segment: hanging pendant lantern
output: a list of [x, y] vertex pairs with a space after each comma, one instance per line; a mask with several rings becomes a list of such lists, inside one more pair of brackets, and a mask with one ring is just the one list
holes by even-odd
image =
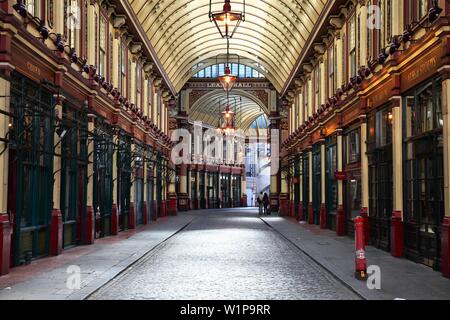
[[222, 38], [231, 39], [235, 33], [239, 26], [241, 22], [245, 21], [245, 0], [243, 1], [243, 5], [244, 11], [242, 12], [232, 11], [231, 6], [230, 0], [225, 0], [223, 8], [223, 11], [216, 12], [212, 12], [212, 0], [210, 0], [210, 9], [209, 14], [210, 20], [214, 22]]
[[227, 125], [231, 123], [233, 121], [235, 113], [230, 109], [228, 105], [227, 105], [225, 109], [222, 113], [222, 115], [227, 124]]
[[219, 80], [223, 88], [226, 92], [228, 92], [232, 90], [237, 80], [237, 76], [231, 74], [231, 70], [229, 66], [226, 66], [224, 75], [220, 76], [219, 75]]

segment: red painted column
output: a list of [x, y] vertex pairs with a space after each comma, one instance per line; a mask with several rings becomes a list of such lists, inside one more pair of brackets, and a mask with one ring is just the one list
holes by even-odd
[[168, 198], [167, 205], [168, 215], [171, 216], [177, 216], [177, 195], [174, 193], [169, 193]]
[[444, 277], [450, 278], [450, 217], [446, 217], [441, 227], [441, 251], [442, 249], [441, 256], [441, 270]]
[[148, 224], [148, 210], [147, 203], [148, 202], [144, 201], [143, 208], [144, 212], [143, 217], [143, 224], [146, 225]]
[[112, 207], [111, 220], [111, 235], [117, 235], [119, 232], [119, 226], [118, 211], [116, 203], [115, 205], [114, 203]]
[[303, 221], [304, 219], [304, 214], [303, 210], [304, 212], [303, 202], [301, 202], [299, 203], [298, 216], [298, 221]]
[[326, 215], [326, 205], [324, 204], [321, 205], [320, 218], [320, 227], [321, 229], [325, 229], [327, 228]]
[[245, 207], [249, 206], [247, 205], [248, 199], [246, 194], [244, 194], [241, 199], [241, 207], [247, 208]]
[[288, 216], [289, 214], [289, 203], [288, 194], [280, 194], [279, 205], [279, 215], [282, 216]]
[[156, 201], [153, 201], [153, 221], [157, 221], [158, 218], [157, 205]]
[[342, 205], [339, 205], [338, 208], [336, 220], [336, 232], [337, 236], [345, 236], [345, 213]]
[[12, 230], [10, 222], [7, 214], [1, 214], [0, 217], [0, 276], [4, 275], [9, 273], [10, 262], [11, 242], [11, 238]]
[[290, 203], [290, 217], [294, 218], [295, 216], [295, 205], [294, 200], [291, 200]]
[[403, 257], [404, 253], [404, 226], [402, 220], [401, 211], [394, 211], [391, 220], [391, 252], [392, 256], [399, 258], [399, 257]]
[[313, 203], [309, 202], [311, 203], [308, 203], [308, 223], [312, 225], [313, 223], [314, 225], [314, 212]]
[[85, 227], [86, 233], [85, 244], [89, 245], [94, 243], [95, 239], [95, 216], [94, 211], [92, 206], [87, 206], [86, 213], [86, 222]]
[[56, 256], [60, 254], [61, 254], [62, 250], [63, 242], [63, 228], [62, 215], [60, 210], [58, 209], [53, 209], [52, 214], [50, 226], [50, 255], [52, 256]]
[[130, 204], [129, 221], [129, 228], [131, 229], [135, 229], [136, 227], [136, 218], [134, 204], [132, 201]]

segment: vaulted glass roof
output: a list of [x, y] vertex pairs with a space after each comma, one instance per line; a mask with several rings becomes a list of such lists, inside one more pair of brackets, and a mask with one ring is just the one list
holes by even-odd
[[[262, 66], [267, 73], [266, 77], [279, 92], [288, 79], [300, 55], [301, 51], [325, 5], [326, 0], [246, 0], [246, 21], [241, 24], [237, 32], [230, 41], [230, 53], [251, 61]], [[209, 0], [127, 0], [135, 12], [155, 51], [176, 90], [179, 91], [192, 75], [190, 72], [193, 66], [226, 52], [226, 41], [221, 38], [214, 24], [210, 22], [208, 17], [209, 7]], [[223, 0], [213, 0], [213, 11], [221, 11], [223, 6]], [[242, 0], [231, 1], [233, 10], [242, 12]]]

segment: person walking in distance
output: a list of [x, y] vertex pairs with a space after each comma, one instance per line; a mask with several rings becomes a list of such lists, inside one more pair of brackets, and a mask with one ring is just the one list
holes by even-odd
[[263, 198], [264, 214], [264, 215], [268, 215], [269, 199], [268, 195], [269, 194], [265, 193]]
[[261, 192], [257, 199], [257, 203], [259, 208], [259, 215], [262, 215], [263, 213], [263, 195]]

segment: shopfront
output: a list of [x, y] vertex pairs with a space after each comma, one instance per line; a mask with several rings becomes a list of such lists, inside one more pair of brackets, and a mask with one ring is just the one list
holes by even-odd
[[96, 226], [96, 237], [103, 237], [111, 235], [111, 220], [113, 201], [113, 155], [114, 151], [113, 138], [113, 133], [112, 128], [108, 125], [101, 118], [96, 118], [95, 122], [94, 145], [94, 154], [93, 199], [94, 210], [96, 218], [95, 222]]
[[195, 210], [198, 209], [198, 193], [197, 191], [198, 181], [197, 177], [198, 171], [194, 170], [190, 170], [189, 175], [190, 173], [190, 198], [189, 196], [190, 202], [190, 206], [191, 210]]
[[322, 175], [321, 152], [321, 147], [319, 143], [313, 147], [313, 191], [312, 195], [313, 205], [313, 217], [310, 217], [310, 223], [318, 225], [320, 224], [320, 214], [322, 202], [322, 194], [321, 190], [322, 184]]
[[205, 172], [201, 171], [200, 170], [199, 177], [199, 201], [200, 209], [206, 209], [207, 204], [206, 200], [205, 189]]
[[304, 154], [303, 152], [301, 167], [302, 165], [302, 174], [303, 172], [302, 179], [302, 189], [303, 209], [303, 221], [308, 221], [309, 211], [308, 213], [309, 203], [309, 192], [310, 188], [309, 173], [309, 153], [305, 152]]
[[393, 210], [393, 165], [392, 126], [393, 116], [391, 106], [387, 105], [369, 113], [367, 126], [368, 130], [367, 137], [367, 145], [369, 165], [369, 211], [370, 215], [369, 219], [371, 240], [371, 244], [383, 250], [390, 251], [390, 234], [391, 218]]
[[440, 78], [434, 78], [423, 83], [410, 91], [403, 96], [404, 118], [405, 129], [404, 134], [404, 208], [405, 235], [406, 257], [439, 270], [440, 266], [440, 227], [443, 221], [444, 209], [443, 137], [442, 132], [443, 122], [442, 101], [442, 86]]
[[130, 208], [130, 202], [131, 180], [132, 173], [131, 166], [131, 148], [132, 140], [130, 136], [121, 131], [120, 130], [118, 139], [117, 162], [117, 195], [118, 203], [119, 223], [119, 227], [121, 231], [125, 230], [129, 228]]
[[[157, 219], [156, 213], [154, 207], [154, 163], [148, 158], [145, 165], [146, 165], [147, 170], [146, 179], [146, 188], [145, 188], [147, 203], [146, 201], [147, 213], [149, 218], [148, 222], [153, 221]], [[149, 148], [147, 155], [148, 153], [149, 155], [153, 154], [150, 148], [151, 147], [147, 147]]]
[[336, 134], [326, 139], [326, 160], [325, 162], [326, 166], [325, 170], [326, 182], [326, 214], [327, 228], [336, 231], [336, 220], [338, 208], [338, 182], [336, 178], [337, 166], [337, 139]]
[[163, 211], [163, 186], [164, 184], [163, 179], [164, 179], [163, 175], [164, 165], [163, 160], [164, 160], [160, 152], [157, 152], [156, 159], [155, 167], [156, 169], [156, 177], [155, 192], [156, 190], [155, 199], [156, 217], [162, 217]]
[[35, 258], [49, 255], [50, 220], [52, 209], [54, 138], [54, 112], [55, 102], [52, 93], [43, 85], [35, 82], [13, 71], [11, 78], [11, 94], [10, 107], [14, 117], [8, 136], [9, 142], [8, 210], [10, 220], [13, 224], [12, 247], [12, 264], [17, 266]]
[[133, 162], [134, 180], [132, 184], [134, 189], [134, 211], [136, 220], [136, 224], [144, 224], [146, 220], [144, 217], [145, 213], [144, 198], [145, 188], [144, 165], [144, 147], [139, 144], [135, 144], [135, 147], [133, 155]]
[[230, 208], [231, 206], [231, 174], [229, 173], [221, 173], [220, 176], [221, 180], [220, 181], [220, 192], [221, 208]]
[[82, 241], [83, 236], [82, 226], [86, 216], [87, 182], [87, 142], [88, 138], [87, 129], [87, 116], [86, 111], [82, 109], [83, 104], [81, 102], [76, 106], [71, 103], [76, 99], [70, 98], [64, 102], [62, 111], [63, 111], [62, 123], [58, 124], [56, 131], [61, 141], [61, 179], [60, 206], [63, 223], [63, 248], [71, 247]]
[[241, 207], [241, 199], [242, 195], [241, 188], [241, 176], [237, 174], [233, 174], [232, 177], [232, 185], [231, 187], [232, 191], [232, 195], [233, 207]]
[[299, 218], [299, 211], [301, 203], [300, 198], [301, 187], [300, 183], [301, 179], [301, 162], [299, 157], [296, 157], [293, 162], [294, 170], [293, 185], [293, 209], [291, 210], [294, 210], [293, 215], [298, 221]]
[[349, 237], [354, 238], [354, 219], [361, 214], [362, 193], [361, 170], [361, 133], [359, 124], [358, 124], [345, 130], [343, 139], [344, 147], [343, 162], [344, 160], [344, 169], [346, 176], [344, 183], [344, 207], [346, 219], [346, 232]]

